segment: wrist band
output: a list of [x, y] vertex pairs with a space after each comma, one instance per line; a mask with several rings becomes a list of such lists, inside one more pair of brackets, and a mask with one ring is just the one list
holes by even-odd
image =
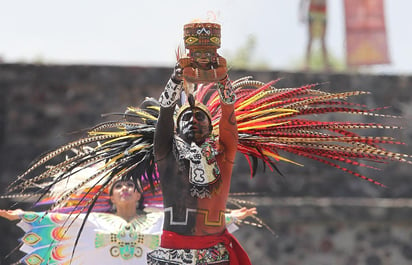
[[218, 83], [218, 87], [219, 95], [222, 101], [226, 104], [231, 104], [235, 103], [236, 99], [236, 96], [233, 90], [232, 85], [228, 76], [226, 74], [226, 77], [220, 81]]
[[171, 79], [170, 78], [164, 90], [162, 93], [159, 99], [159, 100], [161, 107], [165, 107], [165, 108], [173, 106], [176, 104], [180, 97], [180, 93], [182, 89], [182, 83], [176, 83]]

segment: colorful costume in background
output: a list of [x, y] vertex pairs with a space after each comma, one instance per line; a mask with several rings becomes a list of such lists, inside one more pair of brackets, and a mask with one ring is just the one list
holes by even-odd
[[[161, 194], [148, 191], [147, 187], [143, 188], [142, 196], [146, 199], [144, 205], [151, 208], [151, 212], [137, 210], [137, 216], [129, 222], [110, 212], [112, 208], [108, 187], [104, 189], [96, 183], [92, 182], [86, 185], [83, 181], [96, 174], [105, 163], [99, 163], [85, 168], [76, 167], [64, 173], [71, 175], [70, 182], [54, 184], [49, 192], [51, 196], [41, 200], [40, 204], [45, 205], [53, 203], [53, 197], [71, 189], [78, 189], [75, 193], [71, 194], [64, 204], [53, 208], [53, 212], [25, 212], [20, 216], [21, 220], [19, 225], [26, 234], [21, 238], [22, 247], [19, 249], [26, 254], [20, 261], [24, 265], [69, 264], [146, 264], [146, 253], [159, 246], [162, 229], [163, 217]], [[90, 212], [85, 209], [89, 199], [98, 195], [96, 202]]]
[[[22, 247], [19, 249], [27, 254], [20, 260], [21, 264], [30, 265], [61, 264], [108, 264], [112, 265], [119, 264], [147, 264], [146, 257], [147, 253], [157, 248], [160, 244], [160, 235], [162, 231], [163, 217], [162, 211], [147, 213], [141, 213], [135, 218], [129, 222], [114, 214], [97, 212], [91, 213], [85, 221], [85, 214], [73, 214], [34, 212], [26, 212], [20, 216], [21, 220], [17, 225], [26, 233], [21, 239]], [[237, 230], [236, 219], [229, 215], [225, 215], [226, 223], [231, 231]], [[79, 238], [77, 236], [83, 224], [82, 231]]]
[[[294, 163], [293, 155], [315, 160], [376, 184], [385, 186], [366, 176], [348, 169], [345, 165], [354, 165], [358, 167], [371, 167], [369, 163], [403, 162], [411, 164], [411, 155], [389, 151], [390, 146], [402, 144], [391, 137], [362, 135], [362, 130], [375, 129], [379, 130], [398, 129], [398, 127], [372, 122], [348, 121], [349, 117], [358, 115], [379, 118], [391, 118], [392, 116], [377, 113], [380, 109], [370, 109], [366, 106], [351, 102], [351, 98], [368, 94], [362, 91], [331, 93], [319, 90], [316, 84], [293, 88], [276, 88], [276, 81], [265, 83], [253, 80], [248, 77], [231, 82], [221, 71], [227, 63], [215, 53], [210, 57], [216, 59], [210, 72], [191, 67], [191, 59], [182, 58], [183, 74], [189, 85], [191, 80], [212, 80], [212, 82], [200, 85], [182, 87], [187, 94], [193, 94], [197, 102], [205, 102], [213, 127], [212, 137], [206, 140], [204, 146], [198, 147], [181, 143], [179, 137], [173, 137], [173, 115], [181, 84], [170, 79], [160, 101], [148, 98], [137, 108], [132, 107], [117, 121], [102, 123], [89, 131], [89, 135], [61, 147], [41, 157], [25, 172], [16, 179], [9, 187], [10, 194], [35, 193], [52, 201], [49, 212], [56, 211], [63, 207], [72, 207], [68, 213], [75, 217], [78, 211], [85, 215], [79, 219], [80, 226], [88, 226], [87, 219], [94, 219], [93, 209], [100, 207], [100, 196], [118, 179], [133, 179], [141, 191], [147, 185], [155, 192], [159, 179], [156, 173], [156, 162], [159, 166], [161, 186], [180, 183], [179, 192], [171, 196], [169, 187], [163, 187], [165, 212], [163, 247], [149, 257], [161, 264], [161, 259], [167, 260], [174, 255], [182, 255], [186, 264], [193, 264], [195, 259], [202, 261], [211, 258], [221, 262], [236, 261], [231, 248], [236, 244], [224, 229], [223, 213], [214, 209], [223, 209], [226, 202], [232, 166], [236, 151], [246, 156], [250, 164], [252, 176], [256, 174], [258, 159], [273, 170], [282, 162]], [[174, 146], [172, 152], [166, 151], [166, 160], [173, 161], [172, 170], [187, 169], [188, 178], [163, 181], [169, 168], [162, 164], [162, 153], [154, 154], [154, 140], [157, 122], [164, 123], [158, 113], [167, 111], [167, 131], [160, 133], [175, 143], [164, 147]], [[204, 37], [216, 31], [215, 23], [210, 31], [208, 27], [188, 28], [185, 43], [196, 43]], [[96, 168], [94, 174], [89, 174], [74, 185], [70, 185], [77, 169]], [[330, 113], [348, 114], [343, 121], [322, 119]], [[197, 248], [186, 256], [184, 251], [170, 248]], [[209, 207], [206, 200], [216, 200], [216, 208]], [[74, 242], [74, 247], [82, 243], [79, 233]], [[209, 38], [208, 43], [221, 43], [219, 38]], [[196, 172], [208, 172], [207, 178], [199, 177]], [[52, 188], [60, 184], [65, 187], [56, 191]], [[184, 243], [193, 238], [197, 245]], [[227, 124], [230, 111], [232, 124]], [[210, 237], [202, 234], [202, 229], [209, 233]], [[187, 200], [179, 202], [175, 197]], [[237, 256], [241, 263], [243, 256]], [[72, 149], [80, 151], [73, 154]], [[53, 162], [59, 158], [61, 162]], [[170, 238], [175, 241], [170, 244]]]
[[326, 0], [311, 0], [309, 6], [308, 15], [309, 23], [311, 28], [312, 36], [314, 39], [322, 37], [326, 29], [327, 17], [327, 5]]
[[[26, 265], [67, 264], [77, 265], [86, 264], [146, 264], [146, 253], [158, 247], [162, 229], [163, 213], [141, 214], [136, 218], [129, 222], [120, 217], [113, 214], [101, 213], [91, 213], [85, 221], [85, 214], [75, 215], [70, 215], [58, 213], [46, 213], [27, 212], [21, 216], [22, 220], [18, 225], [26, 232], [21, 240], [24, 245], [19, 249], [27, 254], [19, 261]], [[77, 237], [81, 226], [82, 230], [79, 238]]]

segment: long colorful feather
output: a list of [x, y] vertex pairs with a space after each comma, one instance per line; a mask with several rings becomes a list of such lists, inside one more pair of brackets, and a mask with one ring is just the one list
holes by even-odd
[[[390, 146], [404, 144], [390, 137], [385, 137], [359, 134], [358, 131], [372, 129], [382, 130], [387, 129], [397, 129], [401, 127], [369, 122], [359, 122], [359, 116], [365, 116], [377, 118], [388, 118], [395, 119], [400, 117], [376, 113], [383, 108], [369, 109], [365, 105], [349, 102], [350, 98], [370, 94], [364, 91], [352, 91], [336, 93], [330, 93], [317, 89], [318, 84], [312, 84], [294, 88], [275, 88], [276, 80], [268, 83], [264, 83], [246, 78], [232, 82], [238, 99], [235, 104], [235, 111], [239, 133], [239, 140], [238, 151], [246, 156], [251, 169], [252, 177], [256, 172], [256, 160], [249, 157], [256, 157], [268, 164], [276, 164], [281, 161], [299, 164], [292, 160], [294, 155], [303, 157], [318, 161], [379, 185], [384, 185], [368, 177], [348, 169], [343, 165], [347, 164], [378, 169], [368, 163], [380, 164], [395, 161], [411, 164], [411, 155], [388, 151], [383, 145]], [[215, 134], [217, 134], [221, 112], [219, 104], [218, 93], [214, 91], [208, 99], [204, 93], [199, 93], [198, 101], [205, 101], [211, 111]], [[341, 113], [346, 118], [354, 117], [353, 121], [329, 120], [331, 114]]]

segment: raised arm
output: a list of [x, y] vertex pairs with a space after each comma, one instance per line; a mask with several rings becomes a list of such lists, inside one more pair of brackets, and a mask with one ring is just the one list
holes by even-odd
[[218, 88], [221, 101], [222, 114], [219, 125], [219, 143], [223, 146], [227, 159], [233, 160], [235, 156], [237, 151], [238, 137], [236, 118], [234, 111], [234, 104], [236, 100], [236, 97], [231, 84], [230, 80], [228, 76], [218, 82]]
[[180, 98], [181, 93], [183, 84], [181, 77], [181, 69], [177, 66], [160, 97], [159, 101], [161, 106], [158, 121], [156, 127], [154, 139], [154, 148], [155, 156], [157, 161], [164, 159], [167, 154], [171, 151], [174, 132], [174, 123], [173, 116], [176, 104]]
[[0, 210], [0, 217], [2, 217], [11, 221], [17, 220], [21, 219], [22, 214], [24, 214], [24, 211], [20, 209], [15, 209], [17, 210]]

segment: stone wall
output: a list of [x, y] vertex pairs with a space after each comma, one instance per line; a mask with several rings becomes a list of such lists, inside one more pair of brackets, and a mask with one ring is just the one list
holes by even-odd
[[[254, 179], [250, 179], [248, 166], [243, 157], [238, 156], [234, 170], [232, 192], [254, 192], [253, 196], [240, 197], [258, 204], [259, 215], [275, 234], [270, 233], [268, 229], [243, 225], [236, 235], [250, 254], [253, 264], [346, 264], [392, 264], [399, 265], [412, 263], [412, 226], [406, 221], [412, 218], [409, 199], [412, 193], [412, 186], [408, 185], [411, 175], [412, 165], [391, 164], [383, 166], [381, 171], [362, 169], [361, 172], [385, 184], [389, 188], [383, 188], [315, 162], [297, 159], [306, 166], [300, 167], [282, 163], [278, 165], [284, 176], [261, 169]], [[138, 105], [145, 96], [158, 97], [171, 73], [171, 68], [95, 66], [18, 65], [0, 64], [0, 183], [3, 188], [30, 164], [39, 154], [78, 137], [84, 130], [104, 120], [100, 114], [123, 112], [127, 106]], [[317, 82], [323, 90], [336, 91], [360, 89], [372, 92], [373, 94], [361, 97], [359, 103], [374, 107], [391, 106], [381, 112], [404, 117], [396, 119], [379, 119], [385, 122], [402, 125], [403, 130], [387, 132], [404, 142], [412, 143], [412, 92], [412, 76], [388, 76], [273, 72], [230, 71], [232, 79], [252, 74], [256, 80], [267, 81], [280, 78], [276, 86], [281, 87], [297, 86]], [[15, 241], [20, 231], [1, 219], [0, 226], [2, 233], [0, 256], [4, 256], [16, 245]], [[398, 147], [396, 151], [412, 153], [412, 148], [407, 145]], [[0, 200], [0, 208], [12, 207], [12, 201]], [[10, 264], [2, 260], [0, 264]]]

